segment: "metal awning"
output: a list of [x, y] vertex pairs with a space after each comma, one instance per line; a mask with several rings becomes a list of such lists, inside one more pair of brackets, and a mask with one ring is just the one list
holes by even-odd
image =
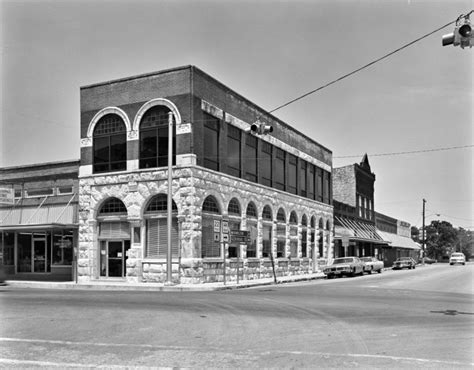
[[44, 205], [44, 202], [37, 206], [19, 206], [0, 209], [0, 230], [33, 229], [31, 230], [43, 229], [74, 228], [78, 228], [77, 213], [77, 204], [71, 204], [71, 201], [67, 204], [52, 204]]
[[374, 225], [364, 223], [354, 220], [347, 219], [342, 217], [335, 216], [334, 218], [339, 225], [335, 225], [335, 239], [341, 239], [345, 236], [352, 240], [370, 242], [380, 244], [387, 244], [391, 242], [383, 238], [378, 232]]
[[410, 237], [406, 237], [401, 235], [385, 232], [378, 230], [377, 231], [384, 239], [389, 241], [392, 248], [401, 248], [415, 250], [419, 250], [421, 249], [418, 243], [414, 242]]

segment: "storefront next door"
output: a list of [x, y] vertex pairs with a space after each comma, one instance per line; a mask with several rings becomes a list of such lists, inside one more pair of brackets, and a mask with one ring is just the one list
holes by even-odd
[[127, 252], [130, 247], [130, 241], [126, 240], [114, 241], [109, 240], [105, 241], [101, 241], [100, 248], [100, 254], [101, 266], [100, 277], [126, 277], [126, 268]]
[[51, 262], [47, 255], [49, 255], [47, 246], [48, 246], [46, 235], [42, 234], [38, 235], [39, 234], [21, 234], [18, 238], [18, 265], [17, 272], [22, 273], [41, 273], [50, 272], [50, 268]]

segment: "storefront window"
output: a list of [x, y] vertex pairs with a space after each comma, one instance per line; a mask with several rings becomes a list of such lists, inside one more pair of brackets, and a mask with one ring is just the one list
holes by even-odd
[[18, 272], [32, 272], [32, 235], [30, 234], [19, 233], [17, 241], [18, 245]]
[[66, 235], [61, 233], [53, 233], [53, 246], [52, 261], [53, 265], [72, 265], [73, 255], [73, 239], [71, 234]]
[[3, 264], [6, 265], [14, 265], [14, 233], [10, 232], [8, 233], [3, 233], [2, 243], [2, 247], [0, 250], [1, 253], [3, 258], [0, 261], [3, 260]]

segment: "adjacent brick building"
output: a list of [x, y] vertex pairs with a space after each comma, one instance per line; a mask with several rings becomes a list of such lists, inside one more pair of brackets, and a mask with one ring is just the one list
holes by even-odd
[[396, 258], [404, 256], [410, 256], [418, 260], [420, 247], [410, 239], [410, 224], [400, 220], [375, 212], [374, 192], [376, 175], [372, 172], [366, 153], [360, 163], [333, 169], [333, 195], [335, 232], [334, 243], [335, 256], [374, 256], [384, 262], [385, 266], [391, 266]]
[[[257, 279], [274, 275], [306, 274], [318, 267], [314, 258], [333, 255], [332, 241], [333, 218], [332, 193], [332, 152], [265, 111], [194, 66], [187, 66], [163, 71], [81, 87], [81, 161], [79, 171], [79, 231], [78, 278], [81, 282], [100, 279], [117, 279], [133, 282], [163, 282], [166, 278], [168, 121], [173, 120], [173, 150], [172, 188], [173, 210], [172, 233], [172, 278], [174, 282], [195, 283], [240, 279]], [[249, 242], [222, 243], [220, 232], [225, 224], [231, 230], [248, 231]], [[253, 135], [247, 129], [258, 119], [273, 127], [271, 134]]]
[[73, 280], [74, 276], [78, 223], [77, 214], [79, 182], [78, 177], [79, 161], [66, 161], [59, 162], [0, 168], [0, 186], [5, 195], [0, 203], [0, 264], [3, 264], [8, 279], [49, 280]]

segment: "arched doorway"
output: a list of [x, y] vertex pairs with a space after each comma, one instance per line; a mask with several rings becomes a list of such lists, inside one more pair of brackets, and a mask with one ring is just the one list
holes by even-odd
[[101, 278], [122, 278], [126, 276], [126, 267], [127, 253], [130, 248], [130, 226], [127, 220], [127, 211], [125, 206], [122, 201], [116, 198], [109, 198], [102, 206], [98, 213], [99, 229], [98, 237], [99, 241], [100, 265], [100, 269], [99, 274]]

